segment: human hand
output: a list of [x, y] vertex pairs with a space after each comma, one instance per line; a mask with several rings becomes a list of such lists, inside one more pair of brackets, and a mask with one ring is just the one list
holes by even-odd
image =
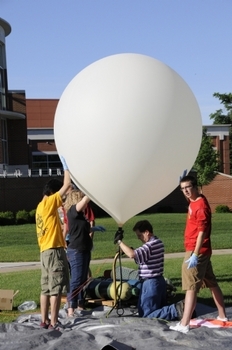
[[122, 242], [123, 238], [123, 232], [124, 232], [120, 227], [117, 232], [115, 234], [114, 240], [114, 244], [116, 244], [120, 239]]
[[192, 268], [197, 266], [198, 262], [198, 256], [194, 253], [193, 253], [188, 260], [185, 261], [185, 263], [189, 263], [187, 269]]
[[181, 181], [187, 174], [187, 170], [186, 168], [183, 172], [183, 174], [179, 177], [179, 181]]
[[60, 156], [60, 158], [63, 168], [64, 171], [69, 169], [68, 168], [68, 167], [66, 162], [63, 156]]
[[99, 226], [95, 226], [91, 227], [91, 232], [95, 232], [98, 231], [103, 232], [107, 230], [102, 226], [98, 225]]

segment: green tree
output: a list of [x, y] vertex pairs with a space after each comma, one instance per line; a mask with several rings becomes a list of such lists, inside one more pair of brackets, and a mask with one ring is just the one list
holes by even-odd
[[210, 183], [216, 175], [216, 173], [219, 169], [219, 158], [218, 153], [214, 150], [211, 139], [207, 134], [206, 130], [207, 129], [203, 128], [201, 146], [198, 155], [194, 164], [193, 168], [197, 173], [197, 177], [198, 185], [202, 187], [204, 185], [206, 185]]
[[[221, 104], [223, 105], [223, 109], [216, 110], [216, 112], [211, 114], [210, 115], [210, 119], [214, 120], [213, 121], [213, 124], [232, 124], [232, 93], [227, 93], [221, 94], [217, 92], [213, 94], [213, 96], [219, 99]], [[232, 127], [230, 127], [230, 174], [232, 174]]]

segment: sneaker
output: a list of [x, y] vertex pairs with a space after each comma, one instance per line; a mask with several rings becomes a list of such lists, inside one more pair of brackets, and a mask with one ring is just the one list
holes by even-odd
[[40, 325], [41, 328], [48, 329], [48, 328], [50, 324], [51, 323], [45, 322], [41, 322]]
[[227, 322], [228, 320], [228, 318], [224, 317], [226, 318], [220, 318], [218, 315], [217, 320], [224, 322]]
[[177, 313], [177, 319], [180, 320], [182, 319], [184, 311], [184, 300], [182, 300], [178, 302], [175, 304], [175, 306]]
[[180, 332], [185, 334], [189, 332], [189, 325], [185, 326], [183, 326], [180, 322], [178, 323], [174, 326], [170, 326], [169, 329]]
[[53, 330], [61, 331], [59, 330], [63, 329], [63, 326], [59, 321], [54, 325], [49, 324], [48, 329]]

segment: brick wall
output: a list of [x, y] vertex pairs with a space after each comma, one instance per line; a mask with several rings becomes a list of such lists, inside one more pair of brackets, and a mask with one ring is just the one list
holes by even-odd
[[47, 151], [56, 151], [56, 147], [55, 142], [51, 140], [47, 141], [42, 141], [32, 140], [31, 142], [30, 140], [31, 150], [32, 152], [37, 151], [42, 151], [40, 152]]
[[[51, 179], [51, 177], [27, 177], [23, 178], [0, 178], [0, 212], [9, 210], [15, 212], [19, 210], [30, 210], [35, 209], [37, 205], [42, 198], [42, 191], [45, 183]], [[225, 175], [219, 173], [209, 185], [203, 187], [202, 192], [207, 198], [214, 213], [215, 207], [220, 204], [227, 205], [232, 211], [232, 176]], [[182, 213], [187, 212], [187, 202], [178, 186], [176, 189], [165, 198], [158, 203], [146, 210], [147, 213], [155, 213], [160, 211], [164, 211], [167, 209], [175, 213]], [[107, 214], [103, 210], [93, 203], [92, 206], [97, 217], [104, 216]], [[57, 179], [63, 181], [63, 177], [57, 177]]]
[[[51, 179], [50, 177], [24, 177], [22, 178], [0, 178], [0, 194], [1, 192], [0, 201], [0, 211], [11, 211], [16, 212], [20, 210], [25, 210], [29, 211], [36, 208], [37, 204], [41, 201], [42, 197], [43, 188], [47, 181]], [[58, 180], [63, 181], [63, 177], [57, 177]]]
[[219, 173], [209, 185], [205, 186], [203, 186], [202, 192], [207, 198], [210, 204], [213, 213], [215, 210], [216, 206], [221, 204], [223, 205], [227, 205], [232, 211], [232, 176], [227, 175], [220, 173]]
[[28, 125], [28, 128], [44, 128], [53, 127], [55, 113], [57, 105], [59, 101], [58, 99], [27, 99], [26, 104]]
[[[35, 209], [37, 205], [42, 198], [42, 192], [43, 188], [47, 181], [51, 180], [51, 177], [23, 177], [21, 178], [0, 178], [0, 211], [11, 211], [16, 212], [24, 209], [28, 211]], [[187, 203], [182, 193], [178, 187], [168, 196], [164, 199], [147, 210], [148, 213], [152, 213], [169, 208], [174, 212], [187, 212]], [[104, 216], [106, 215], [105, 211], [103, 210], [93, 203], [92, 204], [93, 209], [97, 217]], [[63, 181], [63, 177], [61, 176], [56, 178]]]

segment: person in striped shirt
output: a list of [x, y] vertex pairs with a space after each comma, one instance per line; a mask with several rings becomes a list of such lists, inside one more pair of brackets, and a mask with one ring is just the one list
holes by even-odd
[[134, 249], [128, 246], [122, 241], [123, 237], [123, 230], [118, 230], [115, 235], [114, 243], [119, 245], [121, 250], [130, 258], [134, 259], [135, 263], [139, 265], [138, 271], [140, 280], [142, 283], [138, 300], [138, 314], [140, 317], [155, 318], [159, 318], [171, 321], [172, 320], [180, 320], [183, 314], [184, 305], [182, 300], [176, 304], [166, 305], [166, 283], [163, 276], [164, 268], [164, 244], [157, 236], [153, 234], [153, 228], [150, 222], [146, 220], [141, 220], [136, 223], [133, 229], [139, 240], [141, 240], [143, 244], [140, 248]]

